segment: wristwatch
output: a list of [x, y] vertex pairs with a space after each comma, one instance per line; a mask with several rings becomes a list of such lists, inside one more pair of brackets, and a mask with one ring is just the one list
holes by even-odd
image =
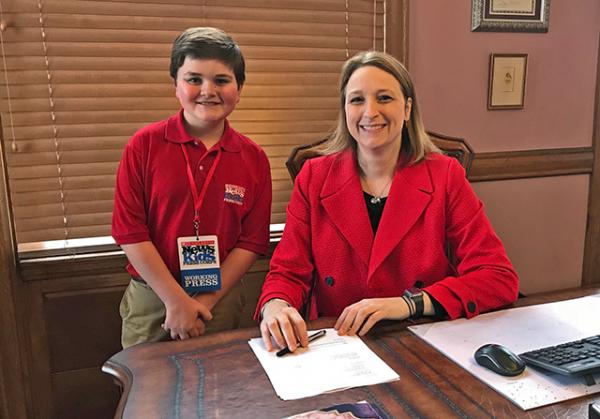
[[410, 288], [405, 291], [403, 295], [412, 301], [414, 305], [415, 310], [411, 317], [416, 319], [422, 317], [424, 312], [424, 308], [423, 291], [418, 288]]

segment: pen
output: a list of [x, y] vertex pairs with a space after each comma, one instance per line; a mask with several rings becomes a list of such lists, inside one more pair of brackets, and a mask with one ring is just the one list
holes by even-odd
[[[326, 330], [320, 330], [311, 335], [308, 336], [308, 341], [309, 343], [314, 341], [319, 338], [325, 336], [326, 332]], [[287, 354], [291, 353], [290, 349], [287, 347], [278, 351], [276, 354], [277, 357], [281, 357]]]

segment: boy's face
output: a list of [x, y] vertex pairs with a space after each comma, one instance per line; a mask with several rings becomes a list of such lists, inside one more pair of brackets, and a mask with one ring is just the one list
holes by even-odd
[[218, 59], [195, 59], [188, 56], [178, 70], [176, 82], [176, 95], [184, 111], [185, 120], [192, 128], [209, 129], [216, 124], [221, 123], [234, 109], [240, 98], [241, 90], [238, 86], [232, 69]]

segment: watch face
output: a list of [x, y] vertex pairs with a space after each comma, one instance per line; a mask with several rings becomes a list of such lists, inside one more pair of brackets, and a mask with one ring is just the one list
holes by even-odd
[[412, 287], [408, 289], [405, 292], [411, 296], [416, 295], [422, 294], [422, 290], [420, 288]]
[[411, 309], [410, 318], [419, 318], [423, 316], [424, 306], [423, 293], [422, 289], [413, 288], [407, 289], [404, 293], [405, 296], [411, 300], [414, 305], [415, 306]]

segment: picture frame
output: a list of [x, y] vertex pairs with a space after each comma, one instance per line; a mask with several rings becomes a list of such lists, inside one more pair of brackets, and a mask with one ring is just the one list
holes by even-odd
[[490, 56], [489, 71], [488, 90], [488, 102], [487, 106], [488, 110], [522, 109], [524, 105], [528, 54], [504, 54], [492, 53]]
[[472, 31], [503, 32], [548, 32], [549, 22], [549, 18], [550, 0], [472, 0]]

